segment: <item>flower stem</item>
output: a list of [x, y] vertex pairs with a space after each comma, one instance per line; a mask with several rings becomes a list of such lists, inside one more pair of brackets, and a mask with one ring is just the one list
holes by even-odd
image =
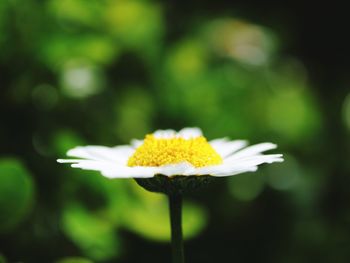
[[183, 246], [182, 225], [182, 198], [181, 194], [170, 194], [168, 195], [169, 201], [170, 215], [171, 229], [171, 234], [172, 256], [172, 262], [175, 263], [184, 263], [184, 250]]

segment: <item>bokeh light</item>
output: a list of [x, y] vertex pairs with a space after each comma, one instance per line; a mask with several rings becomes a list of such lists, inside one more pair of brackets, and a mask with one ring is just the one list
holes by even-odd
[[12, 158], [2, 158], [0, 161], [0, 194], [0, 232], [7, 232], [14, 228], [25, 219], [33, 205], [35, 188], [30, 174], [20, 161]]

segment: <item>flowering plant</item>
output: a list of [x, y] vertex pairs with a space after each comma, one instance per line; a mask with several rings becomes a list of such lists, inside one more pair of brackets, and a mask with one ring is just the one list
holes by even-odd
[[91, 146], [77, 147], [68, 151], [67, 155], [77, 159], [58, 159], [59, 163], [71, 163], [71, 167], [98, 171], [104, 176], [110, 178], [135, 178], [139, 185], [150, 191], [166, 193], [169, 199], [172, 239], [173, 259], [174, 263], [184, 262], [181, 220], [182, 194], [209, 182], [213, 177], [232, 176], [240, 173], [257, 171], [258, 165], [265, 163], [283, 162], [282, 154], [262, 154], [263, 152], [276, 148], [276, 144], [268, 143], [262, 143], [247, 147], [247, 142], [243, 140], [229, 140], [225, 138], [208, 141], [203, 135], [199, 128], [184, 128], [178, 132], [171, 130], [160, 130], [148, 135], [142, 140], [132, 140], [130, 145], [112, 147], [98, 146]]

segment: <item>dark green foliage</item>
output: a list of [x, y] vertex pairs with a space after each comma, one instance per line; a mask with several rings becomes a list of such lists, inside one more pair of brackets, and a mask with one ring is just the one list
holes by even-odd
[[[205, 187], [186, 193], [183, 205], [183, 226], [188, 263], [221, 262], [300, 262], [349, 262], [350, 205], [349, 146], [350, 112], [349, 79], [349, 44], [344, 38], [348, 31], [348, 9], [331, 2], [324, 10], [318, 5], [308, 9], [306, 2], [232, 1], [72, 0], [0, 0], [0, 261], [33, 263], [48, 262], [170, 262], [168, 204], [164, 195], [149, 193], [132, 180], [110, 180], [95, 173], [75, 169], [55, 163], [57, 158], [63, 158], [67, 150], [78, 145], [113, 145], [126, 144], [133, 138], [141, 139], [145, 134], [161, 128], [181, 129], [186, 126], [200, 126], [208, 139], [227, 136], [233, 139], [248, 139], [252, 143], [270, 141], [279, 145], [278, 152], [284, 153], [286, 162], [260, 168], [257, 173], [239, 175], [229, 178], [217, 178]], [[165, 186], [167, 192], [174, 192], [174, 188], [196, 188], [210, 178], [158, 178], [138, 180], [141, 185], [156, 191]], [[334, 7], [343, 14], [333, 13]]]

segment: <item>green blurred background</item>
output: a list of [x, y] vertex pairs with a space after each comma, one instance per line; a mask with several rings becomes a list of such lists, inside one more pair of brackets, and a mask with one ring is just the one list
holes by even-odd
[[71, 147], [88, 144], [112, 146], [125, 143], [160, 128], [201, 127], [209, 139], [228, 136], [234, 139], [249, 139], [251, 143], [271, 141], [280, 145], [277, 151], [285, 154], [285, 163], [263, 167], [256, 173], [219, 179], [207, 188], [186, 196], [184, 211], [187, 262], [349, 262], [350, 250], [349, 132], [350, 128], [349, 47], [346, 9], [334, 2], [331, 6], [316, 6], [290, 1], [277, 4], [271, 1], [232, 1], [71, 0], [0, 0], [0, 262], [47, 262], [70, 263], [109, 262], [170, 262], [168, 208], [165, 196], [149, 193], [137, 186], [133, 180], [108, 180], [93, 172], [74, 170], [55, 162]]

